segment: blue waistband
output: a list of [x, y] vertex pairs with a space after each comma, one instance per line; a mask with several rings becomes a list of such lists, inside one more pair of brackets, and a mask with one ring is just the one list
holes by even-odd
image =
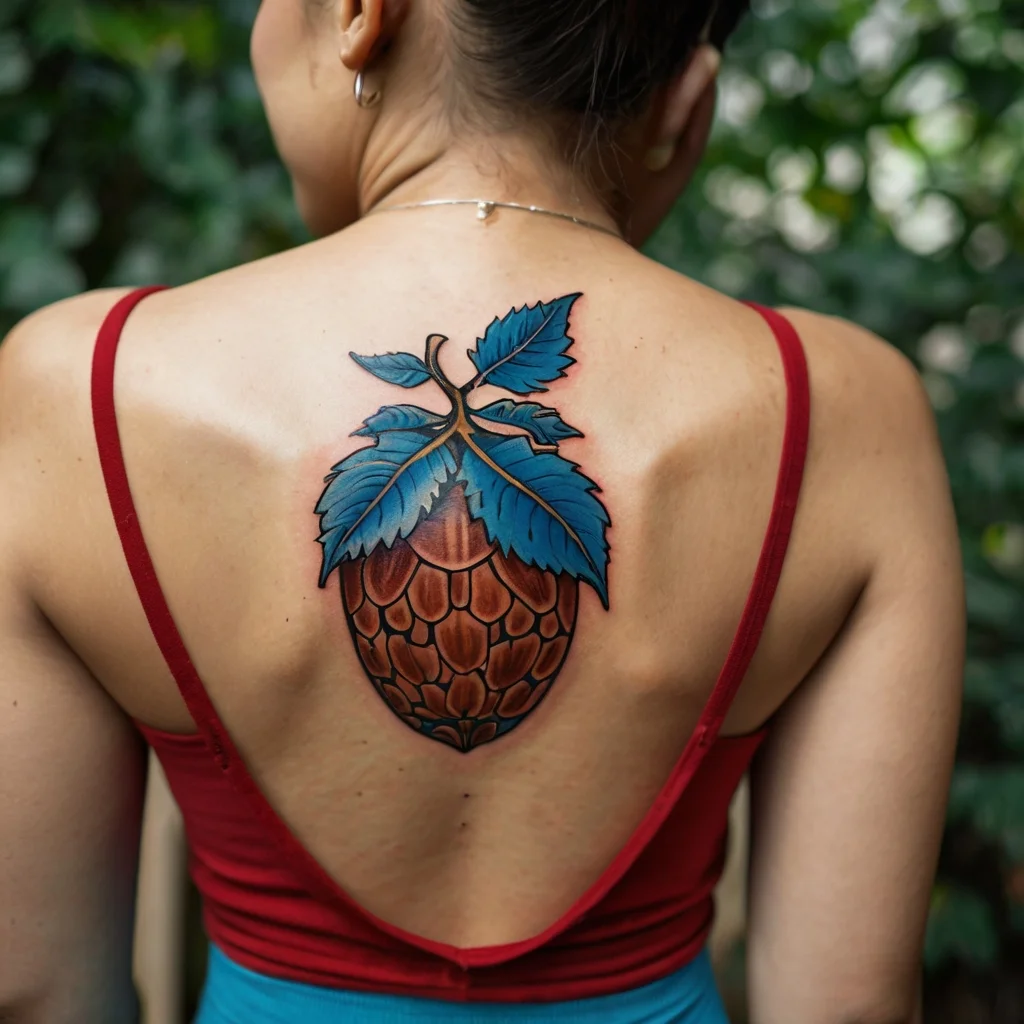
[[271, 978], [239, 966], [211, 944], [206, 984], [195, 1024], [371, 1024], [728, 1024], [706, 951], [684, 967], [655, 982], [636, 989], [607, 996], [551, 1003], [455, 1003], [439, 1000], [340, 990]]

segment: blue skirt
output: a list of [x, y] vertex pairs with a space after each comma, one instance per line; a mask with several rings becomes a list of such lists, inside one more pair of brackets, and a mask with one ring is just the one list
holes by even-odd
[[440, 1000], [340, 990], [272, 978], [249, 970], [228, 959], [220, 950], [211, 944], [207, 977], [200, 1007], [194, 1024], [354, 1024], [729, 1024], [717, 990], [706, 950], [686, 966], [655, 982], [623, 993], [552, 1003], [457, 1003]]

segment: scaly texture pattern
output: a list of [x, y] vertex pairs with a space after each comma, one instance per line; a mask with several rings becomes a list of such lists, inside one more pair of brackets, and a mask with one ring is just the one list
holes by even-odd
[[379, 545], [367, 556], [344, 562], [340, 573], [345, 612], [360, 660], [377, 690], [394, 713], [409, 727], [464, 752], [512, 731], [539, 704], [549, 690], [569, 650], [576, 620], [578, 581], [567, 574], [555, 575], [524, 563], [513, 552], [506, 555], [489, 539], [482, 521], [471, 519], [462, 485], [452, 483], [435, 502], [432, 511], [406, 539]]

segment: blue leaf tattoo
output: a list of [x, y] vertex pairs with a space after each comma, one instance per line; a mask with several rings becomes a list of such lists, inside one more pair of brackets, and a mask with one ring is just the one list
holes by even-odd
[[596, 589], [604, 605], [608, 606], [606, 577], [608, 545], [603, 534], [610, 518], [594, 492], [599, 490], [596, 483], [581, 473], [577, 465], [553, 453], [535, 452], [525, 438], [476, 435], [468, 439], [457, 479], [465, 482], [470, 514], [484, 521], [489, 537], [497, 542], [505, 553], [512, 549], [524, 562], [585, 579]]
[[575, 361], [565, 354], [573, 341], [567, 334], [569, 311], [581, 293], [573, 293], [549, 302], [512, 310], [502, 319], [494, 318], [482, 339], [478, 339], [477, 349], [467, 352], [479, 373], [468, 387], [476, 387], [486, 383], [520, 394], [547, 390], [545, 384], [565, 376], [564, 370]]
[[367, 418], [361, 428], [353, 432], [351, 436], [375, 437], [386, 431], [427, 428], [436, 427], [446, 422], [446, 417], [412, 405], [382, 406], [377, 413]]
[[316, 507], [316, 512], [321, 518], [320, 542], [323, 546], [323, 562], [319, 585], [324, 585], [330, 573], [341, 561], [370, 553], [380, 542], [390, 548], [398, 537], [408, 537], [420, 520], [421, 514], [428, 512], [442, 485], [458, 469], [452, 452], [441, 440], [410, 431], [393, 431], [381, 435], [376, 445], [360, 449], [333, 467], [325, 489]]
[[527, 430], [537, 442], [546, 445], [557, 445], [559, 441], [569, 438], [583, 436], [581, 432], [564, 422], [556, 410], [534, 402], [515, 402], [509, 399], [501, 399], [482, 408], [470, 410], [472, 417]]
[[408, 353], [389, 353], [381, 355], [361, 356], [350, 352], [350, 357], [359, 365], [381, 379], [405, 388], [411, 388], [425, 383], [431, 376], [426, 366], [420, 358]]

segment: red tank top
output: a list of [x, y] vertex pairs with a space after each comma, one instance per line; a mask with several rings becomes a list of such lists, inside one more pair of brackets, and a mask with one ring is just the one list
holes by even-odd
[[122, 328], [135, 305], [155, 288], [137, 290], [117, 303], [99, 331], [93, 363], [92, 396], [95, 430], [104, 479], [128, 566], [155, 638], [199, 731], [193, 735], [173, 734], [138, 725], [160, 759], [184, 818], [190, 852], [190, 872], [203, 899], [205, 928], [211, 940], [229, 957], [246, 968], [278, 978], [340, 988], [464, 1001], [543, 1002], [598, 996], [645, 985], [684, 965], [702, 950], [713, 919], [713, 890], [724, 864], [729, 801], [767, 730], [741, 737], [721, 738], [718, 731], [757, 646], [782, 569], [800, 489], [808, 439], [809, 391], [804, 351], [794, 328], [778, 312], [755, 306], [776, 335], [787, 384], [786, 425], [773, 507], [748, 598], [724, 665], [702, 715], [653, 805], [603, 873], [557, 921], [535, 936], [509, 944], [464, 949], [427, 939], [380, 920], [357, 904], [305, 849], [261, 793], [205, 690], [165, 601], [137, 518], [123, 459], [114, 405], [114, 360]]

